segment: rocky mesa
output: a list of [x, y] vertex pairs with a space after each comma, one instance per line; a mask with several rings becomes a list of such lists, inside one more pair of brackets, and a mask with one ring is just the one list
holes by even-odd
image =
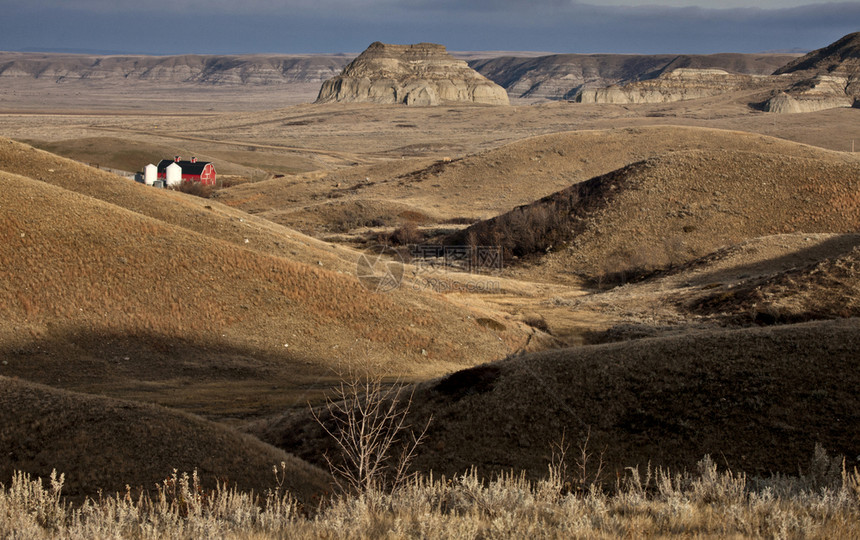
[[508, 95], [504, 89], [470, 68], [466, 62], [452, 57], [442, 45], [427, 43], [407, 45], [394, 45], [375, 42], [344, 69], [341, 74], [324, 82], [317, 98], [317, 103], [336, 102], [368, 102], [384, 104], [402, 104], [418, 106], [438, 105], [443, 102], [470, 102], [497, 105], [509, 105]]
[[773, 75], [795, 81], [790, 87], [767, 100], [764, 104], [764, 110], [779, 113], [813, 112], [819, 110], [840, 107], [852, 107], [860, 102], [860, 31], [845, 36], [827, 47], [813, 51], [776, 71]]
[[763, 92], [754, 106], [768, 112], [787, 113], [812, 112], [825, 109], [856, 106], [860, 101], [860, 32], [847, 35], [832, 44], [789, 62], [771, 75], [732, 72], [715, 67], [667, 67], [655, 77], [601, 88], [584, 88], [575, 97], [575, 101], [586, 103], [636, 104], [647, 103], [663, 103], [708, 97], [739, 90], [750, 90]]

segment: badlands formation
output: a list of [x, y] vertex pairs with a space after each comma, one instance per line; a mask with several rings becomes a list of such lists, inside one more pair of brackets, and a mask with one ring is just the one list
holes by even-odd
[[576, 101], [584, 103], [634, 104], [671, 102], [715, 96], [730, 91], [760, 87], [768, 77], [740, 74], [732, 74], [722, 69], [710, 68], [703, 69], [689, 68], [679, 68], [672, 71], [663, 73], [657, 78], [638, 82], [623, 86], [614, 86], [584, 90], [576, 97]]
[[812, 52], [787, 64], [768, 75], [733, 73], [720, 69], [705, 69], [683, 68], [662, 72], [655, 78], [637, 81], [621, 86], [612, 85], [604, 88], [584, 89], [575, 97], [576, 101], [585, 103], [628, 104], [661, 103], [708, 97], [741, 90], [770, 90], [770, 96], [758, 105], [765, 111], [779, 113], [812, 112], [827, 109], [854, 106], [860, 98], [860, 32], [848, 35], [826, 47]]
[[341, 74], [323, 83], [317, 99], [317, 103], [336, 102], [370, 102], [384, 104], [402, 103], [407, 105], [424, 106], [437, 105], [443, 102], [470, 102], [494, 105], [507, 105], [509, 101], [505, 90], [472, 69], [464, 61], [453, 58], [442, 45], [423, 43], [411, 45], [392, 45], [375, 42], [344, 69]]
[[860, 102], [860, 31], [846, 36], [826, 47], [812, 52], [777, 70], [774, 75], [791, 79], [793, 84], [783, 92], [765, 102], [765, 110], [780, 113], [811, 112], [838, 107], [851, 107]]

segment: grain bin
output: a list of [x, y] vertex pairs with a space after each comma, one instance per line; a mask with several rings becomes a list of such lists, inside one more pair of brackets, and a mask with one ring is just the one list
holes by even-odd
[[144, 183], [147, 185], [153, 185], [157, 179], [157, 166], [153, 164], [149, 164], [144, 167]]

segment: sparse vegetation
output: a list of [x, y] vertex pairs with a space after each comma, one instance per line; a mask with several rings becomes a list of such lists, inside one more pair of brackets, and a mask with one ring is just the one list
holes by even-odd
[[196, 196], [203, 198], [211, 198], [215, 191], [214, 186], [207, 185], [200, 182], [186, 181], [182, 181], [176, 189], [181, 192]]
[[[112, 97], [110, 80], [82, 96], [53, 81], [36, 92], [9, 78], [0, 125], [3, 136], [26, 137], [40, 148], [104, 167], [97, 169], [0, 137], [0, 538], [473, 538], [762, 537], [860, 538], [859, 422], [860, 256], [860, 228], [860, 160], [845, 144], [860, 137], [855, 111], [835, 109], [810, 115], [772, 115], [750, 109], [754, 91], [685, 102], [622, 106], [546, 103], [539, 106], [410, 108], [363, 104], [291, 107], [262, 112], [269, 99], [288, 106], [282, 87], [258, 96], [252, 78], [242, 84], [243, 104], [220, 115], [213, 87], [186, 101], [178, 87], [161, 96], [135, 79], [142, 93]], [[211, 158], [220, 167], [217, 193], [192, 183], [178, 187], [210, 201], [117, 178], [107, 167], [130, 170], [176, 153]], [[451, 257], [410, 258], [408, 244], [445, 242]], [[353, 249], [376, 240], [401, 252], [403, 265]], [[467, 265], [462, 245], [503, 247], [503, 266], [479, 264], [499, 252], [473, 250]], [[367, 365], [366, 379], [340, 384], [336, 373]], [[400, 287], [383, 293], [372, 285], [393, 277]], [[554, 85], [536, 82], [535, 97]]]
[[202, 489], [196, 475], [174, 474], [156, 486], [152, 494], [134, 498], [127, 494], [108, 495], [73, 507], [62, 500], [63, 477], [52, 473], [48, 487], [41, 480], [19, 472], [0, 491], [0, 536], [35, 538], [198, 538], [202, 536], [224, 538], [368, 538], [391, 537], [472, 538], [620, 538], [669, 537], [728, 538], [853, 538], [860, 535], [860, 472], [847, 470], [818, 447], [808, 470], [799, 477], [752, 478], [730, 471], [720, 471], [708, 455], [699, 462], [696, 473], [630, 469], [609, 494], [593, 483], [582, 491], [567, 490], [564, 475], [554, 474], [534, 482], [511, 472], [483, 482], [474, 470], [451, 478], [416, 477], [391, 493], [373, 491], [336, 498], [316, 508], [304, 508], [280, 488], [261, 494], [238, 491], [222, 485], [210, 490]]
[[422, 243], [426, 236], [420, 231], [415, 223], [410, 221], [393, 231], [389, 236], [389, 241], [394, 245], [400, 245], [402, 246]]

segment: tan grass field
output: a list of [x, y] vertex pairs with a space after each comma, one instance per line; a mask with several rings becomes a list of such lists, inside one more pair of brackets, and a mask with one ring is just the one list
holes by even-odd
[[355, 274], [357, 255], [205, 200], [173, 192], [160, 191], [93, 170], [5, 140], [6, 155], [18, 155], [11, 170], [47, 179], [43, 181], [1, 172], [4, 193], [2, 270], [3, 350], [8, 359], [3, 372], [65, 388], [137, 396], [207, 414], [244, 415], [313, 397], [319, 381], [336, 379], [340, 372], [363, 368], [366, 363], [394, 376], [415, 377], [488, 360], [524, 347], [532, 330], [515, 320], [497, 330], [476, 323], [488, 310], [471, 311], [434, 293], [402, 288], [390, 294], [375, 293], [361, 284]]

